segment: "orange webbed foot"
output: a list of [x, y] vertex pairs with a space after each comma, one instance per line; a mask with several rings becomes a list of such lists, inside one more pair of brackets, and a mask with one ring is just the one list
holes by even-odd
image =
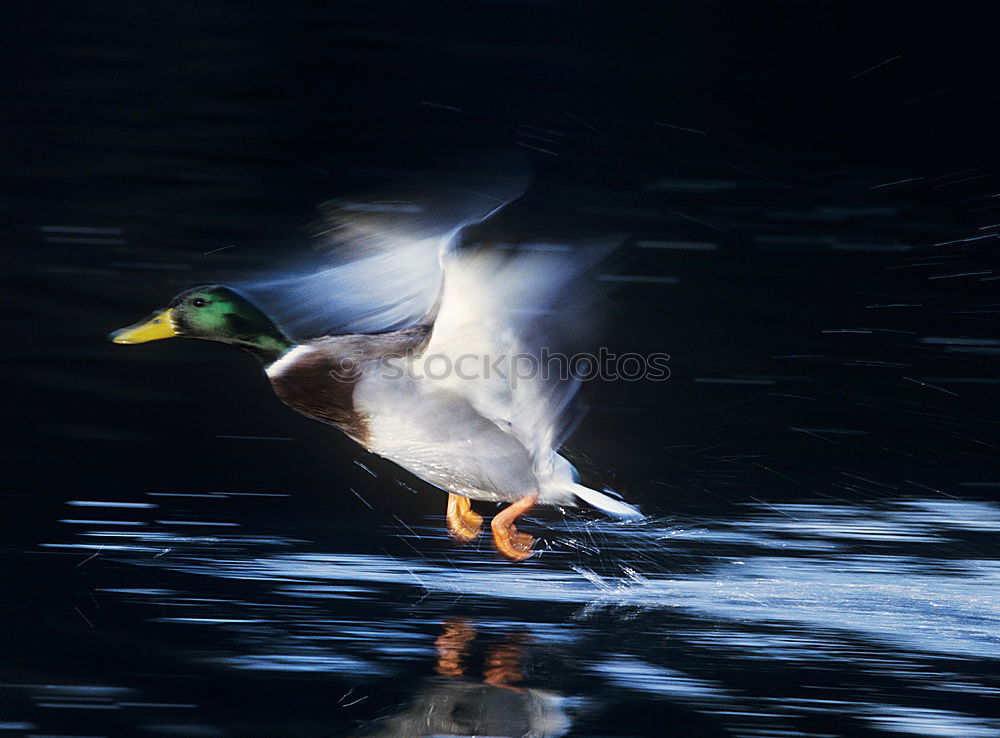
[[515, 520], [536, 504], [539, 495], [533, 493], [512, 504], [496, 515], [491, 523], [494, 544], [496, 548], [504, 557], [513, 562], [522, 562], [534, 554], [532, 547], [536, 540], [530, 535], [518, 531], [514, 524]]
[[463, 496], [449, 493], [447, 511], [447, 520], [449, 532], [454, 539], [461, 543], [468, 543], [480, 535], [482, 526], [482, 516], [472, 510], [470, 500]]

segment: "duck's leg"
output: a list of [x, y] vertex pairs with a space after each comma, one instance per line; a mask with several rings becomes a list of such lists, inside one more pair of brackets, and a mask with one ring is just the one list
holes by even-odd
[[454, 538], [462, 543], [466, 543], [476, 538], [481, 532], [482, 517], [472, 510], [469, 498], [449, 492], [447, 507], [447, 520], [449, 531]]
[[494, 545], [500, 553], [513, 562], [520, 562], [530, 557], [533, 553], [532, 548], [535, 539], [527, 534], [518, 532], [513, 522], [535, 505], [538, 499], [538, 493], [532, 493], [513, 503], [496, 515], [491, 522]]

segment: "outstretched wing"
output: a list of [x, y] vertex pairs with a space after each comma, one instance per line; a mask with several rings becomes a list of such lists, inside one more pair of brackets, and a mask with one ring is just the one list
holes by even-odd
[[299, 338], [348, 333], [376, 333], [407, 326], [424, 314], [435, 299], [440, 282], [440, 255], [454, 245], [463, 229], [480, 222], [522, 195], [531, 179], [521, 160], [481, 163], [481, 169], [437, 172], [422, 178], [411, 178], [406, 190], [382, 188], [375, 194], [357, 195], [329, 201], [320, 207], [320, 219], [314, 226], [314, 247], [295, 264], [284, 266], [280, 272], [237, 284], [260, 301], [287, 331]]
[[[559, 257], [529, 252], [505, 254], [459, 251], [444, 258], [444, 290], [429, 341], [419, 354], [368, 360], [354, 396], [356, 406], [367, 418], [370, 448], [442, 488], [480, 499], [515, 500], [533, 489], [541, 490], [546, 502], [573, 502], [572, 468], [555, 452], [568, 426], [566, 408], [578, 385], [560, 374], [558, 345], [547, 340], [544, 326], [565, 318], [561, 308], [581, 301], [572, 288], [589, 253], [560, 252]], [[541, 361], [549, 360], [551, 375], [544, 374]], [[579, 313], [570, 311], [571, 318], [579, 322]]]
[[[592, 292], [583, 288], [582, 281], [588, 270], [608, 252], [607, 246], [561, 244], [562, 248], [450, 253], [444, 261], [444, 293], [429, 343], [413, 370], [430, 379], [435, 387], [465, 397], [480, 413], [518, 438], [541, 467], [551, 463], [550, 452], [559, 446], [570, 426], [571, 416], [565, 411], [578, 386], [565, 341], [560, 340], [570, 325], [579, 332], [588, 314], [593, 314]], [[538, 473], [544, 477], [548, 470], [539, 467]]]
[[[593, 311], [593, 291], [579, 288], [580, 279], [616, 245], [612, 239], [605, 243], [487, 244], [488, 249], [456, 248], [463, 229], [484, 220], [524, 192], [529, 178], [515, 167], [515, 172], [477, 171], [472, 182], [466, 171], [415, 183], [410, 192], [338, 199], [323, 205], [312, 262], [303, 268], [239, 285], [261, 302], [290, 334], [300, 339], [351, 333], [381, 333], [414, 325], [440, 299], [429, 342], [417, 342], [424, 350], [413, 362], [413, 369], [424, 378], [409, 414], [427, 414], [428, 422], [411, 423], [414, 433], [425, 433], [427, 438], [406, 438], [397, 448], [441, 451], [442, 427], [455, 428], [460, 435], [475, 424], [481, 437], [495, 448], [481, 449], [483, 457], [496, 456], [498, 468], [519, 455], [506, 441], [477, 427], [481, 420], [465, 415], [469, 408], [500, 433], [515, 439], [530, 460], [535, 477], [545, 478], [559, 462], [554, 454], [573, 420], [566, 410], [578, 386], [570, 377], [565, 337], [579, 333]], [[448, 465], [459, 464], [462, 453], [454, 453]], [[391, 417], [393, 413], [382, 406], [379, 417]], [[447, 466], [439, 459], [430, 465]], [[520, 485], [521, 470], [513, 479]]]

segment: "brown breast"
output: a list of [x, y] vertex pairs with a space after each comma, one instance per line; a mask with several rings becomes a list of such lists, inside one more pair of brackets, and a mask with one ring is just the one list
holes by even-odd
[[303, 355], [270, 379], [274, 392], [285, 405], [306, 416], [334, 425], [355, 440], [367, 447], [368, 431], [366, 421], [355, 410], [353, 400], [354, 387], [360, 377], [355, 360], [320, 350], [314, 350]]
[[304, 345], [309, 349], [294, 357], [293, 361], [283, 363], [280, 370], [269, 374], [275, 393], [287, 405], [301, 414], [333, 425], [364, 446], [369, 447], [369, 434], [365, 418], [356, 411], [353, 400], [354, 389], [362, 375], [359, 367], [364, 362], [387, 357], [402, 357], [421, 353], [428, 343], [432, 330], [432, 324], [423, 321], [408, 328], [379, 334], [328, 336], [315, 339]]

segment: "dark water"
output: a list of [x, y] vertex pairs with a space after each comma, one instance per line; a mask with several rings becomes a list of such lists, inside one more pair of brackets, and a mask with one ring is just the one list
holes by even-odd
[[[635, 11], [554, 3], [367, 4], [353, 8], [256, 4], [126, 6], [112, 4], [20, 8], [8, 23], [3, 152], [5, 381], [3, 659], [0, 663], [0, 735], [916, 735], [1000, 735], [1000, 506], [996, 153], [989, 112], [995, 100], [986, 23], [970, 15], [776, 3], [765, 11], [719, 5]], [[468, 237], [489, 247], [616, 238], [624, 245], [593, 283], [605, 306], [603, 343], [613, 350], [670, 353], [670, 381], [587, 383], [580, 396], [591, 408], [569, 444], [584, 466], [643, 507], [650, 519], [630, 525], [550, 509], [525, 521], [542, 554], [518, 567], [499, 561], [487, 542], [457, 549], [443, 536], [443, 495], [278, 404], [251, 359], [221, 345], [193, 342], [116, 347], [103, 338], [195, 282], [248, 279], [296, 265], [311, 252], [306, 226], [320, 201], [381, 182], [415, 190], [439, 159], [505, 147], [527, 151], [537, 174], [526, 196]]]

